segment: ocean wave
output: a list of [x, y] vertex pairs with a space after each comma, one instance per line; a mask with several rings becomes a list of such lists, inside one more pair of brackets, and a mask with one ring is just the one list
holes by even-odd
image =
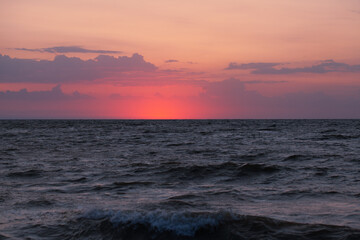
[[37, 199], [32, 199], [27, 201], [15, 203], [16, 206], [19, 207], [27, 208], [32, 207], [46, 207], [54, 204], [53, 202], [47, 199], [41, 198]]
[[160, 233], [171, 233], [178, 236], [195, 236], [196, 232], [203, 228], [211, 228], [217, 226], [222, 222], [227, 220], [230, 221], [236, 219], [236, 216], [227, 212], [216, 213], [218, 214], [200, 213], [185, 212], [179, 213], [170, 213], [158, 210], [158, 211], [143, 212], [139, 211], [108, 211], [94, 210], [85, 214], [81, 219], [96, 220], [101, 220], [110, 222], [115, 230], [122, 230], [123, 227], [127, 231], [132, 228], [136, 228], [142, 226], [147, 228], [145, 230], [153, 234]]
[[131, 239], [144, 240], [157, 239], [161, 240], [200, 239], [231, 239], [235, 240], [252, 239], [300, 239], [304, 240], [317, 239], [341, 239], [348, 240], [359, 239], [360, 235], [360, 230], [347, 227], [318, 224], [303, 224], [278, 220], [266, 217], [258, 216], [239, 215], [228, 211], [210, 212], [167, 212], [159, 210], [151, 211], [125, 211], [103, 210], [93, 210], [84, 214], [72, 223], [72, 232], [66, 233], [65, 239], [84, 239], [96, 237], [102, 239]]
[[155, 184], [154, 182], [140, 181], [134, 181], [130, 182], [116, 182], [104, 184], [97, 184], [91, 189], [94, 191], [109, 190], [125, 188], [130, 188], [142, 186], [149, 186]]
[[176, 143], [170, 143], [165, 146], [168, 147], [173, 147], [186, 146], [193, 145], [196, 143], [192, 142], [178, 142]]
[[23, 178], [28, 177], [40, 177], [43, 173], [43, 171], [35, 169], [31, 169], [29, 170], [21, 171], [11, 172], [7, 174], [7, 177], [25, 177]]
[[311, 156], [304, 155], [298, 154], [292, 154], [294, 155], [290, 155], [284, 158], [283, 161], [293, 161], [306, 160], [310, 160], [312, 159]]
[[318, 140], [340, 140], [355, 139], [360, 137], [360, 135], [353, 135], [337, 134], [326, 134], [318, 138]]
[[275, 165], [270, 165], [259, 163], [244, 163], [240, 164], [233, 162], [225, 162], [220, 164], [196, 165], [174, 167], [166, 169], [161, 168], [159, 174], [168, 174], [172, 179], [176, 178], [184, 180], [202, 178], [206, 177], [227, 176], [232, 178], [256, 176], [263, 174], [273, 174], [285, 168]]

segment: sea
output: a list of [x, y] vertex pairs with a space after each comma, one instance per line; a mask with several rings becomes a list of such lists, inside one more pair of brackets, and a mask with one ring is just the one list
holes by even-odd
[[133, 239], [137, 240], [158, 239], [162, 240], [219, 239], [224, 240], [275, 239], [344, 239], [351, 240], [360, 239], [360, 120], [0, 120], [0, 239]]

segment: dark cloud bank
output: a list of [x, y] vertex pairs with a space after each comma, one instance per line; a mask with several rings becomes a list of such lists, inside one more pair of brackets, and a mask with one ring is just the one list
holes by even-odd
[[225, 70], [237, 70], [235, 69], [244, 70], [252, 70], [251, 73], [256, 74], [287, 74], [304, 73], [308, 73], [321, 74], [331, 72], [360, 72], [360, 65], [351, 65], [344, 63], [339, 63], [332, 60], [325, 60], [318, 64], [312, 66], [299, 68], [274, 68], [283, 64], [281, 63], [251, 63], [239, 64], [232, 61]]
[[[314, 92], [310, 93], [298, 92], [272, 97], [266, 97], [255, 91], [250, 91], [245, 88], [247, 83], [236, 79], [229, 79], [219, 82], [203, 82], [204, 86], [204, 91], [200, 96], [189, 98], [176, 98], [191, 104], [198, 104], [202, 105], [207, 113], [206, 118], [282, 118], [286, 119], [303, 118], [360, 118], [360, 88], [357, 95], [337, 97], [320, 92]], [[79, 110], [83, 111], [82, 117], [89, 118], [88, 112], [92, 111], [93, 105], [88, 103], [96, 103], [97, 99], [93, 99], [89, 96], [75, 92], [71, 94], [64, 94], [59, 85], [48, 91], [34, 91], [30, 92], [25, 89], [18, 91], [10, 91], [0, 92], [0, 118], [33, 117], [31, 118], [42, 117], [77, 117]], [[111, 95], [108, 101], [138, 100], [142, 97], [125, 97], [118, 95]], [[66, 112], [64, 109], [68, 109], [82, 102], [81, 108]], [[23, 115], [24, 111], [29, 115]], [[35, 111], [38, 110], [40, 115]]]
[[58, 55], [51, 61], [47, 60], [19, 59], [0, 54], [0, 82], [7, 83], [29, 82], [34, 83], [60, 83], [73, 82], [85, 80], [92, 80], [104, 78], [112, 75], [116, 73], [138, 71], [153, 71], [157, 69], [157, 67], [151, 63], [144, 60], [143, 56], [135, 53], [130, 57], [125, 56], [117, 57], [105, 55], [100, 55], [94, 59], [84, 60], [74, 57], [68, 57], [64, 55]]
[[76, 91], [70, 94], [64, 93], [59, 84], [50, 90], [38, 91], [28, 91], [26, 88], [18, 91], [0, 91], [0, 119], [47, 119], [54, 118], [58, 119], [67, 118], [91, 118], [91, 116], [97, 116], [93, 114], [92, 108], [96, 102], [96, 99], [90, 96], [82, 94]]
[[311, 92], [313, 93], [298, 92], [272, 97], [266, 97], [255, 91], [246, 90], [245, 86], [246, 82], [242, 82], [237, 79], [229, 79], [219, 82], [210, 82], [204, 87], [205, 91], [198, 100], [210, 105], [215, 109], [224, 109], [223, 116], [225, 118], [315, 118], [360, 118], [360, 87], [357, 95], [339, 97], [326, 94], [322, 92]]
[[62, 90], [60, 85], [57, 85], [50, 90], [40, 91], [29, 91], [25, 88], [21, 90], [17, 91], [6, 91], [0, 92], [0, 100], [21, 101], [53, 101], [74, 100], [87, 100], [92, 99], [94, 98], [88, 95], [81, 94], [77, 91], [76, 91], [71, 94], [65, 94]]

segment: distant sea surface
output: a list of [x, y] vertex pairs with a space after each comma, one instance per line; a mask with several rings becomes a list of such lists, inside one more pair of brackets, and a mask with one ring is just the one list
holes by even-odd
[[222, 239], [360, 239], [360, 120], [125, 120], [1, 120], [0, 125], [0, 239]]

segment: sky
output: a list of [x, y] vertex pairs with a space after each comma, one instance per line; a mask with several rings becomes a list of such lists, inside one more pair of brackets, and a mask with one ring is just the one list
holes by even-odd
[[116, 0], [0, 0], [0, 119], [46, 118], [107, 119], [229, 119], [360, 118], [360, 0], [354, 0], [198, 0], [151, 0], [120, 1]]

